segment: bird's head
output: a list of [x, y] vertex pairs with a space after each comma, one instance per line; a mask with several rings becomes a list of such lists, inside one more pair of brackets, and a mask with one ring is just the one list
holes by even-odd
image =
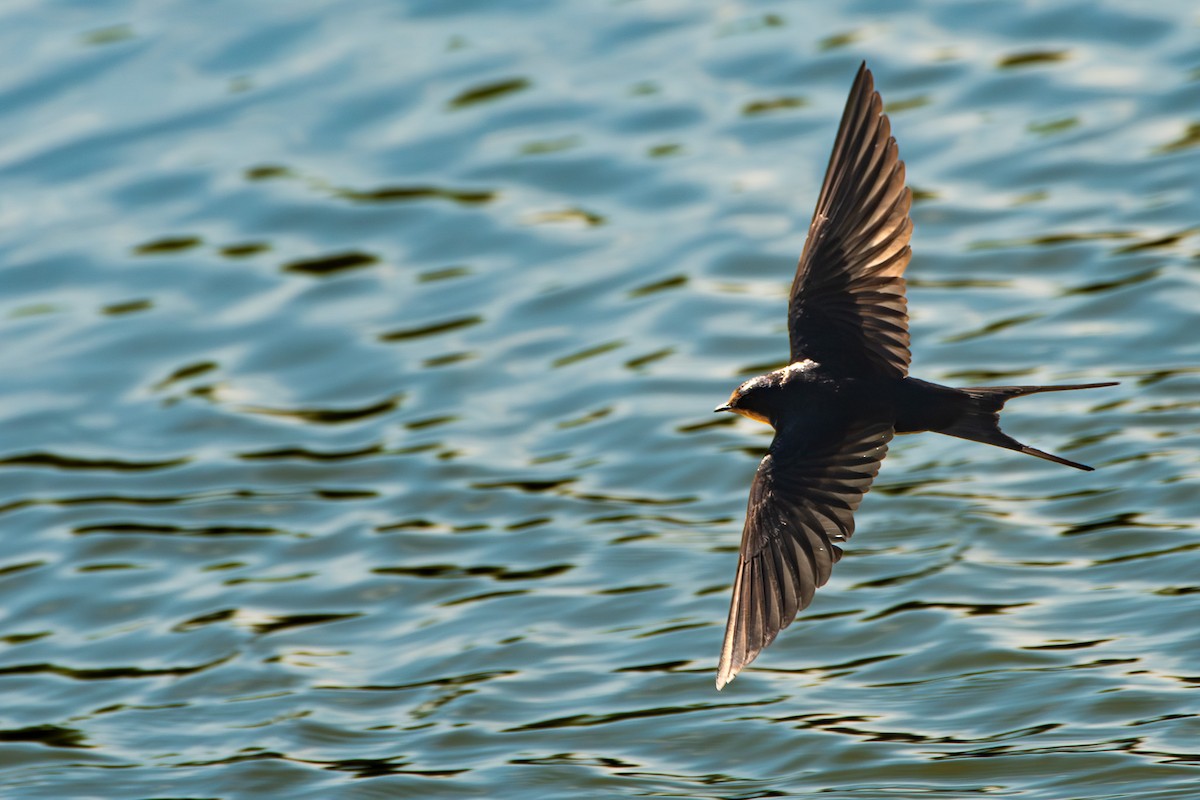
[[743, 383], [734, 390], [726, 403], [713, 410], [717, 412], [729, 411], [766, 424], [772, 424], [769, 412], [774, 393], [771, 391], [776, 385], [769, 375], [755, 377]]

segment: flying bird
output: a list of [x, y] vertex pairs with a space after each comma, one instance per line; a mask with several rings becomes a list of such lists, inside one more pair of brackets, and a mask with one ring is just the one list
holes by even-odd
[[776, 434], [756, 473], [751, 489], [716, 684], [719, 690], [760, 653], [812, 600], [815, 590], [826, 583], [854, 529], [853, 514], [875, 478], [893, 435], [930, 431], [998, 446], [1083, 470], [1092, 468], [1023, 444], [1000, 431], [998, 414], [1008, 399], [1030, 394], [1111, 386], [1116, 383], [953, 388], [907, 376], [910, 360], [904, 273], [911, 256], [911, 191], [871, 73], [863, 62], [851, 88], [790, 293], [788, 316], [790, 365], [743, 382], [716, 411], [729, 411], [773, 426]]

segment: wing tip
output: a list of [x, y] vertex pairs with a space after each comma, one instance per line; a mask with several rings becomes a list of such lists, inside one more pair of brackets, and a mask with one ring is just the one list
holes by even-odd
[[730, 662], [723, 658], [718, 667], [717, 675], [715, 681], [716, 690], [720, 691], [735, 679], [742, 668], [745, 664], [735, 666]]

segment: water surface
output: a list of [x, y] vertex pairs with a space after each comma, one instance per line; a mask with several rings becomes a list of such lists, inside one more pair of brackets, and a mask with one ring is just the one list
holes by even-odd
[[[0, 369], [0, 693], [0, 787], [12, 798], [829, 797], [1191, 798], [1200, 779], [1198, 408], [1200, 272], [1200, 20], [1192, 3], [992, 4], [921, 2], [823, 9], [800, 3], [13, 3], [1, 13]], [[943, 436], [896, 440], [842, 562], [811, 608], [723, 693], [712, 686], [748, 485], [770, 430], [710, 412], [742, 378], [786, 359], [785, 299], [846, 91], [862, 58], [874, 69], [917, 194], [910, 295], [915, 375], [956, 384], [1122, 381], [1118, 388], [1016, 401], [1005, 426], [1022, 440], [1098, 467], [1088, 474]]]

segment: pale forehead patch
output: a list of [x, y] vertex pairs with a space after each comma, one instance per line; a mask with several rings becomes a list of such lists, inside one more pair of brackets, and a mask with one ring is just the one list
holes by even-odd
[[767, 376], [757, 376], [742, 383], [738, 388], [737, 393], [740, 394], [744, 394], [758, 387], [765, 386], [770, 382]]

